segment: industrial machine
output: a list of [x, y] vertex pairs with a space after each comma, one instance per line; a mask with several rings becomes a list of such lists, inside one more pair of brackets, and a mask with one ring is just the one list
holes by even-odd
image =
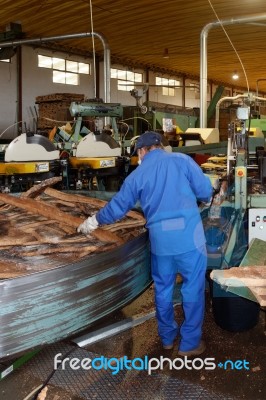
[[[121, 105], [116, 103], [104, 103], [100, 100], [96, 101], [95, 100], [81, 103], [73, 102], [70, 106], [70, 112], [75, 120], [73, 130], [70, 134], [61, 130], [53, 138], [59, 143], [61, 147], [69, 153], [66, 175], [66, 187], [83, 189], [91, 189], [95, 188], [100, 190], [117, 191], [125, 178], [137, 165], [137, 159], [131, 156], [135, 138], [125, 138], [128, 133], [123, 133], [118, 129], [118, 125], [122, 119], [123, 109]], [[93, 127], [91, 131], [83, 125], [84, 119], [89, 117], [93, 123]], [[163, 144], [168, 152], [172, 150], [166, 138], [162, 136]]]
[[[117, 119], [122, 117], [122, 105], [115, 103], [104, 103], [100, 100], [80, 103], [72, 102], [70, 106], [70, 112], [75, 120], [73, 134], [63, 147], [69, 151], [68, 165], [66, 174], [67, 178], [66, 186], [71, 188], [82, 189], [80, 188], [91, 189], [96, 188], [100, 190], [118, 190], [124, 175], [126, 159], [123, 155], [124, 152], [119, 140], [120, 139], [117, 126]], [[85, 135], [81, 137], [84, 132], [84, 127], [82, 127], [84, 117], [90, 117], [93, 122], [93, 132], [85, 128]]]
[[202, 168], [213, 180], [218, 178], [220, 182], [220, 192], [214, 196], [211, 206], [203, 210], [202, 215], [206, 234], [208, 253], [208, 265], [210, 269], [221, 268], [228, 268], [232, 266], [237, 266], [243, 257], [252, 239], [256, 238], [266, 240], [266, 162], [265, 139], [260, 129], [249, 129], [250, 107], [244, 102], [237, 110], [237, 118], [229, 126], [227, 154], [209, 158], [208, 163], [202, 164]]
[[72, 102], [70, 106], [70, 115], [76, 119], [76, 121], [73, 140], [77, 142], [79, 131], [80, 133], [83, 117], [89, 117], [94, 118], [95, 128], [95, 132], [101, 132], [104, 128], [106, 126], [111, 123], [114, 135], [115, 140], [119, 139], [117, 126], [116, 119], [122, 117], [123, 110], [121, 104], [117, 103], [103, 103], [101, 99], [98, 99], [98, 101], [90, 101], [82, 103]]
[[[98, 189], [118, 190], [118, 182], [124, 177], [124, 165], [127, 159], [122, 156], [122, 148], [119, 143], [119, 138], [116, 119], [122, 117], [122, 108], [120, 104], [105, 104], [99, 101], [84, 103], [71, 103], [70, 112], [73, 117], [74, 121], [70, 131], [60, 128], [56, 128], [49, 134], [49, 138], [41, 135], [28, 132], [20, 135], [10, 143], [1, 146], [0, 181], [1, 191], [23, 191], [37, 182], [55, 175], [63, 175], [62, 188], [72, 188], [79, 189], [83, 187], [91, 190], [94, 186]], [[93, 127], [93, 131], [86, 127], [83, 121], [84, 117], [90, 117]], [[108, 124], [112, 127], [112, 131], [106, 128]], [[116, 184], [112, 187], [114, 181]]]
[[[184, 132], [189, 128], [195, 128], [198, 119], [197, 112], [193, 109], [186, 109], [182, 107], [149, 101], [145, 101], [141, 106], [123, 106], [123, 115], [124, 121], [131, 117], [132, 121], [132, 136], [136, 136], [141, 132], [148, 130], [162, 129], [167, 135], [177, 128], [179, 131]], [[143, 114], [144, 109], [147, 110], [145, 114]]]
[[[62, 175], [61, 189], [79, 189], [117, 191], [125, 178], [137, 165], [137, 160], [130, 156], [135, 142], [130, 138], [125, 138], [127, 134], [118, 129], [118, 123], [122, 122], [123, 109], [121, 105], [116, 103], [103, 103], [99, 98], [92, 101], [78, 103], [72, 102], [69, 109], [74, 122], [63, 127], [55, 127], [47, 137], [29, 132], [21, 134], [10, 143], [1, 146], [0, 180], [1, 192], [22, 191], [42, 180], [57, 175]], [[162, 136], [164, 146], [167, 151], [172, 151], [166, 138]]]
[[143, 105], [140, 101], [141, 99], [148, 90], [149, 86], [148, 83], [141, 88], [137, 89], [138, 88], [135, 88], [131, 90], [130, 91], [131, 96], [135, 98], [136, 99], [136, 103], [137, 107], [141, 112], [142, 114], [146, 114], [148, 110], [147, 106]]
[[27, 189], [35, 183], [61, 174], [60, 152], [56, 147], [49, 139], [41, 135], [35, 135], [31, 133], [23, 133], [16, 138], [9, 144], [2, 145], [0, 155], [1, 155], [0, 168], [0, 186], [2, 192], [17, 191], [22, 191]]
[[[185, 143], [184, 145], [190, 145], [190, 144], [186, 141], [191, 139], [186, 139], [186, 137], [187, 135], [196, 134], [200, 135], [200, 139], [205, 143], [203, 144], [218, 143], [219, 141], [219, 130], [216, 128], [189, 128], [184, 132], [183, 136]], [[191, 145], [195, 145], [194, 144], [193, 142]]]

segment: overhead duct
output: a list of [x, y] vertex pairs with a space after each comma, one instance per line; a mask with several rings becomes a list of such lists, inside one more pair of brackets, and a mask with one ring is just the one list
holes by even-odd
[[[17, 39], [21, 39], [24, 37], [24, 33], [22, 31], [22, 27], [20, 23], [16, 22], [11, 22], [6, 26], [6, 30], [4, 32], [0, 32], [0, 42], [4, 40], [6, 44], [7, 42], [8, 41]], [[16, 47], [11, 46], [9, 47], [4, 47], [0, 46], [0, 60], [7, 60], [12, 58], [16, 53]]]
[[207, 40], [208, 34], [211, 28], [220, 27], [224, 25], [240, 24], [244, 24], [257, 22], [261, 21], [266, 20], [266, 14], [262, 14], [258, 15], [250, 16], [242, 18], [226, 20], [216, 21], [208, 24], [202, 29], [200, 37], [200, 128], [207, 128]]
[[16, 48], [14, 47], [8, 47], [4, 48], [0, 48], [0, 60], [7, 60], [13, 57], [16, 53]]

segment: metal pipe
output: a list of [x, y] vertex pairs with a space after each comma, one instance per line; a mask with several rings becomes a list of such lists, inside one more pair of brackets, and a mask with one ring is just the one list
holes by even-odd
[[259, 85], [258, 85], [260, 81], [266, 81], [266, 78], [260, 78], [262, 79], [257, 79], [256, 84], [256, 96], [258, 96], [259, 92]]
[[25, 44], [32, 44], [37, 43], [41, 44], [45, 42], [59, 40], [72, 39], [89, 37], [94, 36], [101, 40], [103, 45], [104, 53], [104, 101], [108, 103], [110, 100], [110, 68], [111, 64], [110, 59], [110, 48], [108, 43], [104, 35], [100, 33], [96, 32], [87, 32], [83, 33], [71, 34], [55, 36], [39, 38], [17, 40], [0, 42], [0, 48], [5, 47], [14, 47], [19, 46]]
[[215, 123], [215, 128], [219, 129], [219, 108], [221, 103], [225, 101], [232, 101], [236, 100], [240, 98], [248, 98], [248, 97], [247, 93], [246, 95], [238, 95], [231, 97], [230, 96], [224, 97], [219, 100], [216, 105]]
[[184, 74], [182, 77], [182, 107], [185, 108], [186, 104], [186, 77]]
[[265, 98], [248, 94], [244, 94], [242, 95], [238, 95], [231, 97], [230, 96], [221, 98], [217, 103], [216, 106], [215, 126], [215, 128], [219, 129], [219, 108], [221, 103], [225, 101], [232, 101], [236, 100], [240, 98], [247, 98], [251, 100], [260, 100], [264, 101], [266, 100]]
[[[266, 78], [260, 78], [262, 79], [257, 79], [256, 84], [256, 95], [258, 98], [259, 92], [259, 82], [262, 81], [266, 81]], [[257, 103], [254, 105], [256, 105], [255, 109], [257, 110]], [[259, 110], [259, 104], [258, 106], [258, 112]], [[264, 100], [265, 102], [266, 100], [266, 99]]]
[[200, 39], [200, 128], [207, 128], [207, 40], [208, 34], [211, 28], [227, 25], [247, 23], [250, 23], [258, 21], [266, 20], [266, 14], [257, 15], [240, 18], [227, 20], [215, 21], [205, 25], [201, 32]]
[[[148, 313], [138, 317], [136, 316], [131, 317], [104, 327], [90, 333], [86, 333], [83, 335], [75, 338], [71, 341], [75, 343], [80, 347], [84, 347], [108, 338], [144, 323], [148, 320], [155, 317], [156, 312], [152, 310]], [[175, 302], [174, 307], [180, 305], [180, 302]]]
[[22, 50], [20, 47], [17, 52], [16, 62], [17, 82], [17, 90], [16, 94], [17, 100], [17, 109], [16, 111], [17, 121], [19, 121], [18, 125], [16, 125], [17, 129], [17, 135], [21, 129], [21, 133], [23, 128], [22, 122], [23, 118], [22, 117]]

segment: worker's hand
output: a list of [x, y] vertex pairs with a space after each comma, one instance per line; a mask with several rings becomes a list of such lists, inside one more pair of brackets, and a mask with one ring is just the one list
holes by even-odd
[[205, 208], [209, 208], [210, 207], [212, 203], [213, 197], [211, 197], [210, 200], [205, 202], [206, 201], [202, 202], [201, 201], [201, 206]]
[[213, 185], [214, 190], [218, 190], [220, 187], [220, 179], [218, 178], [217, 177], [214, 181], [212, 187]]
[[221, 185], [219, 178], [217, 178], [216, 180], [215, 178], [215, 182], [214, 180], [212, 187], [213, 185], [213, 195], [217, 194], [218, 193], [219, 193]]
[[99, 224], [96, 218], [96, 217], [95, 213], [94, 215], [88, 218], [82, 223], [81, 223], [77, 229], [77, 232], [85, 234], [85, 235], [90, 233], [96, 229], [98, 228]]

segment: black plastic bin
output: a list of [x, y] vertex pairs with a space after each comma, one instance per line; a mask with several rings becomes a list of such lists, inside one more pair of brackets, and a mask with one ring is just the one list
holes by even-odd
[[226, 291], [218, 284], [209, 278], [210, 290], [211, 297], [212, 301], [212, 309], [215, 322], [223, 329], [233, 332], [239, 332], [248, 330], [254, 327], [258, 322], [259, 318], [260, 308], [259, 304], [255, 302]]

